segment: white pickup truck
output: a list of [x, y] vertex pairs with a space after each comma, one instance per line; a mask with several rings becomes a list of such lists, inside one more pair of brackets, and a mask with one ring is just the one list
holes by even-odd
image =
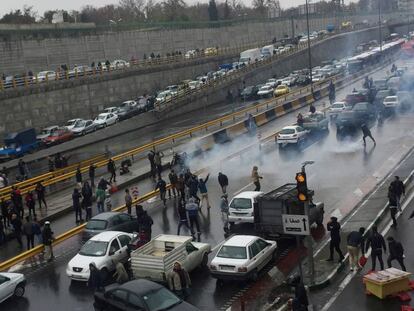
[[211, 247], [208, 243], [193, 242], [191, 236], [166, 235], [162, 234], [156, 237], [140, 248], [131, 252], [131, 266], [134, 278], [144, 278], [163, 283], [167, 282], [167, 277], [176, 261], [179, 261], [185, 269], [189, 272], [199, 266], [207, 267], [208, 261], [208, 255], [211, 251]]

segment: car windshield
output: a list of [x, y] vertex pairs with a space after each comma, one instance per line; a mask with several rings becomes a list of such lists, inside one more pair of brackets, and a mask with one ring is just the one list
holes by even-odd
[[106, 229], [107, 225], [107, 221], [103, 220], [93, 219], [86, 224], [86, 229], [93, 230], [102, 230]]
[[50, 129], [44, 129], [39, 133], [42, 135], [48, 135], [53, 131]]
[[338, 104], [334, 104], [330, 107], [332, 108], [337, 109], [341, 109], [345, 106], [342, 104], [336, 103]]
[[241, 209], [248, 209], [252, 208], [251, 200], [246, 198], [234, 198], [230, 204], [230, 208]]
[[100, 257], [105, 255], [107, 250], [108, 242], [97, 241], [93, 240], [89, 240], [84, 244], [79, 253], [80, 255], [87, 256]]
[[52, 132], [51, 132], [50, 136], [54, 137], [61, 136], [59, 135], [63, 134], [63, 132], [59, 130], [57, 130]]
[[84, 121], [79, 121], [75, 123], [74, 127], [78, 128], [83, 127], [85, 126], [86, 122]]
[[235, 246], [231, 246], [223, 245], [220, 250], [217, 254], [216, 256], [222, 258], [244, 259], [247, 259], [247, 255], [246, 248], [244, 247]]
[[295, 132], [295, 130], [293, 129], [284, 129], [279, 133], [285, 135], [291, 134], [294, 134]]
[[105, 115], [99, 115], [98, 118], [98, 120], [105, 120], [107, 116]]
[[67, 122], [67, 126], [72, 126], [73, 125], [78, 121], [76, 120], [70, 120]]
[[165, 310], [169, 309], [175, 305], [182, 303], [182, 300], [181, 300], [176, 296], [175, 295], [165, 288], [160, 288], [160, 289], [149, 292], [146, 294], [142, 296], [142, 298], [145, 302], [148, 307], [148, 310], [153, 311], [158, 311]]
[[286, 88], [286, 86], [282, 85], [281, 85], [277, 87], [277, 90], [285, 90]]

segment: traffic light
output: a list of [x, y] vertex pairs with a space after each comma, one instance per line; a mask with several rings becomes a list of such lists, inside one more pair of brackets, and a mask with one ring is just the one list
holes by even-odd
[[299, 201], [303, 202], [308, 200], [308, 191], [306, 179], [306, 175], [304, 172], [300, 172], [296, 174], [296, 179], [295, 177], [297, 184], [297, 193], [298, 191], [297, 197]]

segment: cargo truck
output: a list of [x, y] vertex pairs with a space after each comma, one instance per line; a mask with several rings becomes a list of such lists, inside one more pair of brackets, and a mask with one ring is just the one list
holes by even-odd
[[[254, 212], [254, 223], [256, 232], [265, 238], [279, 238], [284, 235], [282, 218], [282, 214], [305, 215], [305, 204], [297, 198], [298, 193], [296, 188], [296, 184], [286, 184], [261, 196], [256, 199], [257, 201]], [[314, 224], [321, 225], [323, 224], [324, 209], [324, 203], [313, 203], [312, 199], [314, 192], [313, 190], [308, 190], [309, 203], [307, 208], [309, 209], [309, 221], [310, 225]]]
[[240, 58], [239, 62], [248, 65], [257, 61], [261, 59], [261, 52], [259, 48], [253, 48], [255, 49], [251, 49], [241, 52], [240, 54]]
[[5, 160], [12, 159], [23, 156], [28, 153], [35, 151], [38, 147], [39, 143], [37, 139], [35, 129], [30, 128], [17, 132], [7, 134], [4, 140], [4, 146], [0, 150], [0, 160]]

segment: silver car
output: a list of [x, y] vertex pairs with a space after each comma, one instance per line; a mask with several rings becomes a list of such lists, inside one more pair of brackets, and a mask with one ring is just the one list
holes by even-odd
[[97, 127], [97, 125], [92, 121], [94, 120], [80, 120], [78, 121], [77, 121], [71, 130], [74, 135], [77, 136], [85, 135], [88, 133], [90, 133], [96, 131]]

